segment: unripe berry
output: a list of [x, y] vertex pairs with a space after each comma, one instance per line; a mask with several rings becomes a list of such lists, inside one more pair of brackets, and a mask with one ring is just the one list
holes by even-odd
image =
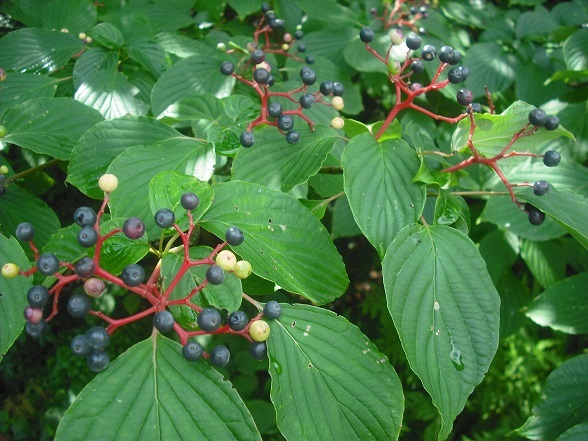
[[[7, 132], [7, 130], [5, 126], [1, 126], [0, 124], [0, 138], [4, 138], [6, 136]], [[4, 173], [1, 174], [5, 174], [8, 170]], [[4, 165], [3, 167], [5, 167]]]
[[2, 82], [6, 79], [7, 75], [4, 69], [0, 68], [0, 82]]
[[410, 90], [414, 92], [419, 90], [423, 88], [422, 84], [417, 82], [413, 83], [412, 83], [410, 87]]
[[[0, 175], [6, 175], [9, 171], [8, 167], [5, 165], [1, 165], [0, 168]], [[3, 126], [0, 126], [0, 133], [1, 131], [1, 127]], [[3, 136], [0, 136], [0, 138], [3, 137]], [[1, 135], [1, 132], [0, 134]]]
[[331, 101], [331, 104], [334, 109], [338, 111], [342, 110], [344, 107], [344, 102], [343, 98], [339, 96], [335, 96]]
[[390, 40], [391, 41], [393, 45], [397, 45], [401, 44], [404, 39], [404, 34], [398, 29], [392, 29], [389, 34]]
[[334, 117], [331, 121], [331, 127], [335, 129], [342, 129], [344, 126], [344, 119], [340, 117]]
[[43, 316], [43, 312], [40, 308], [36, 308], [31, 306], [27, 306], [24, 310], [23, 314], [26, 321], [26, 322], [30, 323], [35, 324], [39, 323], [42, 320]]
[[394, 75], [400, 72], [401, 68], [401, 65], [399, 61], [392, 59], [390, 59], [387, 65], [387, 69], [390, 74]]
[[268, 323], [262, 320], [257, 320], [250, 324], [249, 333], [252, 339], [259, 342], [266, 341], [270, 334], [270, 328]]
[[84, 290], [86, 294], [92, 297], [99, 297], [105, 290], [105, 286], [104, 282], [100, 279], [94, 278], [88, 278], [84, 283]]
[[248, 261], [242, 260], [243, 261], [238, 261], [233, 271], [234, 275], [240, 279], [244, 279], [248, 277], [252, 272], [252, 267], [250, 263]]
[[285, 35], [284, 33], [283, 39], [285, 43], [291, 43], [293, 41], [293, 37], [292, 34], [288, 33], [286, 33]]
[[224, 270], [227, 271], [231, 271], [235, 268], [237, 261], [236, 256], [231, 251], [227, 250], [221, 250], [218, 254], [215, 260], [216, 264]]
[[123, 225], [122, 230], [124, 235], [131, 239], [137, 239], [143, 236], [145, 232], [145, 225], [141, 219], [137, 217], [131, 217], [126, 219]]
[[225, 43], [219, 42], [216, 47], [216, 49], [220, 52], [226, 52], [227, 48]]
[[118, 186], [118, 178], [113, 174], [105, 174], [100, 177], [98, 183], [100, 189], [106, 193], [112, 192], [116, 190]]

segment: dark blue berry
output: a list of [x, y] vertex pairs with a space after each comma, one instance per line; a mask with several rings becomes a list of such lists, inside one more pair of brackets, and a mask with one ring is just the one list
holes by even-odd
[[222, 74], [227, 76], [232, 74], [233, 73], [235, 68], [233, 64], [233, 63], [226, 61], [221, 64], [220, 71]]
[[311, 85], [315, 83], [317, 79], [316, 73], [310, 68], [308, 67], [303, 67], [300, 71], [300, 76], [304, 84], [309, 85]]
[[287, 114], [283, 114], [278, 118], [277, 123], [278, 127], [282, 130], [287, 132], [293, 129], [294, 123], [293, 117]]
[[45, 286], [41, 285], [34, 285], [28, 290], [27, 294], [27, 298], [29, 305], [38, 308], [43, 308], [47, 302], [49, 298], [49, 294], [48, 290]]
[[261, 360], [265, 358], [267, 355], [267, 345], [265, 341], [261, 342], [259, 342], [255, 341], [251, 343], [250, 348], [250, 353], [253, 358], [257, 360]]
[[305, 58], [305, 62], [310, 65], [310, 64], [314, 64], [315, 60], [314, 56], [311, 55], [307, 55]]
[[547, 116], [546, 120], [545, 121], [544, 128], [549, 131], [551, 131], [555, 130], [559, 127], [560, 121], [560, 119], [556, 116]]
[[264, 316], [268, 319], [273, 320], [278, 318], [281, 314], [281, 308], [280, 304], [276, 301], [272, 300], [270, 301], [264, 305], [263, 312]]
[[469, 68], [468, 68], [464, 66], [460, 66], [458, 69], [461, 71], [462, 75], [462, 81], [465, 81], [469, 76], [470, 72]]
[[424, 61], [431, 61], [435, 59], [436, 57], [436, 50], [434, 46], [430, 45], [425, 45], [422, 50], [421, 52], [421, 56]]
[[537, 108], [530, 112], [528, 117], [529, 123], [533, 125], [533, 126], [537, 126], [539, 127], [544, 125], [546, 121], [547, 117], [546, 113], [543, 109]]
[[180, 201], [181, 204], [184, 209], [189, 210], [195, 210], [199, 205], [199, 199], [197, 195], [191, 192], [187, 192], [183, 194], [182, 195]]
[[338, 82], [334, 82], [333, 87], [334, 85], [333, 91], [333, 95], [336, 96], [343, 96], [345, 90], [344, 86], [340, 83]]
[[171, 312], [167, 310], [163, 310], [155, 313], [153, 319], [153, 326], [161, 332], [164, 333], [168, 332], [172, 330], [175, 322], [174, 318]]
[[265, 61], [265, 54], [262, 50], [258, 49], [254, 51], [253, 51], [250, 56], [251, 60], [254, 64], [259, 64]]
[[162, 208], [157, 211], [154, 216], [155, 221], [158, 226], [162, 228], [168, 228], [172, 227], [175, 222], [175, 214], [171, 210], [166, 208]]
[[108, 367], [110, 360], [109, 356], [105, 351], [101, 350], [94, 350], [88, 355], [87, 360], [87, 365], [91, 371], [97, 373], [102, 371]]
[[533, 186], [533, 191], [535, 195], [540, 196], [547, 194], [549, 190], [549, 183], [543, 180], [542, 180], [535, 182]]
[[82, 206], [77, 209], [74, 213], [74, 221], [79, 225], [83, 227], [87, 225], [92, 227], [96, 222], [97, 216], [94, 210], [90, 207]]
[[304, 36], [304, 35], [303, 31], [300, 30], [296, 30], [294, 34], [294, 38], [297, 40], [301, 40]]
[[85, 334], [91, 347], [95, 349], [101, 349], [105, 347], [109, 344], [110, 339], [110, 335], [104, 327], [100, 326], [94, 326], [88, 330]]
[[454, 54], [454, 50], [452, 47], [448, 46], [442, 46], [439, 51], [439, 60], [444, 63], [449, 63], [453, 60]]
[[84, 278], [90, 277], [94, 273], [95, 269], [95, 264], [92, 258], [88, 257], [84, 257], [75, 263], [74, 270], [79, 277]]
[[297, 47], [298, 52], [304, 53], [307, 49], [306, 45], [303, 43], [299, 43]]
[[210, 354], [210, 361], [214, 366], [221, 367], [225, 367], [229, 363], [230, 357], [230, 353], [227, 347], [223, 345], [218, 346], [214, 347]]
[[419, 60], [415, 60], [413, 61], [412, 61], [410, 66], [413, 73], [414, 72], [415, 74], [419, 74], [423, 72], [425, 68], [423, 63]]
[[326, 80], [320, 84], [320, 91], [323, 95], [327, 96], [333, 93], [334, 88], [334, 84], [332, 81]]
[[84, 335], [77, 335], [71, 340], [70, 347], [73, 354], [80, 357], [86, 357], [91, 353], [93, 349], [90, 345], [88, 338]]
[[228, 315], [228, 327], [234, 331], [240, 331], [244, 329], [247, 325], [249, 320], [245, 312], [241, 311], [235, 311]]
[[37, 267], [40, 273], [47, 276], [54, 274], [59, 268], [59, 260], [54, 254], [50, 253], [44, 253], [39, 256], [37, 263]]
[[420, 48], [422, 43], [422, 41], [420, 37], [414, 34], [410, 34], [410, 35], [406, 37], [406, 41], [405, 42], [408, 48], [412, 50], [416, 50]]
[[[471, 106], [472, 111], [475, 113], [483, 113], [483, 109], [481, 104], [479, 103], [472, 103]], [[468, 111], [469, 113], [469, 108]]]
[[125, 267], [121, 273], [120, 277], [125, 284], [129, 286], [134, 287], [140, 285], [144, 281], [145, 275], [145, 271], [140, 265], [136, 264], [130, 264]]
[[267, 84], [267, 83], [269, 79], [269, 72], [264, 68], [258, 68], [254, 70], [253, 77], [256, 82], [260, 84]]
[[459, 68], [453, 68], [448, 71], [448, 76], [449, 82], [453, 84], [457, 84], [463, 81], [463, 74], [461, 69]]
[[274, 102], [275, 103], [271, 103], [268, 107], [268, 114], [273, 117], [278, 117], [282, 114], [283, 110], [283, 108], [281, 104]]
[[25, 330], [28, 335], [35, 338], [39, 337], [47, 332], [48, 328], [46, 321], [42, 319], [42, 320], [35, 324], [28, 322], [26, 322], [25, 326]]
[[85, 226], [78, 232], [77, 237], [78, 243], [83, 247], [87, 248], [92, 246], [96, 244], [98, 238], [98, 234], [93, 227], [89, 226]]
[[299, 102], [301, 106], [302, 107], [306, 109], [310, 108], [315, 104], [316, 100], [314, 95], [310, 93], [305, 93], [300, 97]]
[[296, 144], [298, 143], [300, 139], [300, 136], [299, 132], [292, 130], [286, 134], [286, 139], [289, 144]]
[[227, 243], [233, 246], [237, 246], [244, 242], [244, 235], [242, 231], [237, 227], [230, 227], [226, 230], [225, 237]]
[[556, 151], [551, 150], [544, 153], [543, 162], [546, 166], [551, 167], [557, 166], [560, 162], [561, 158], [560, 154]]
[[284, 27], [285, 21], [281, 19], [276, 19], [274, 20], [269, 20], [268, 24], [272, 30], [278, 30], [283, 28]]
[[141, 219], [137, 217], [131, 217], [126, 219], [123, 225], [122, 230], [124, 235], [131, 239], [137, 239], [143, 236], [145, 232], [145, 225]]
[[471, 104], [473, 100], [473, 96], [472, 92], [468, 89], [460, 89], [457, 93], [456, 97], [458, 103], [464, 106]]
[[450, 65], [454, 65], [458, 64], [461, 60], [461, 53], [457, 50], [454, 49], [454, 53], [453, 56], [449, 62]]
[[267, 85], [269, 86], [273, 86], [275, 82], [275, 78], [270, 74], [268, 78]]
[[189, 361], [195, 361], [199, 360], [202, 356], [204, 351], [202, 346], [196, 342], [188, 341], [182, 348], [182, 353], [185, 359]]
[[374, 38], [374, 32], [372, 28], [368, 27], [365, 27], [360, 31], [359, 36], [361, 41], [365, 43], [370, 43]]
[[544, 221], [545, 219], [545, 213], [535, 208], [531, 210], [529, 210], [528, 218], [530, 223], [535, 226], [541, 225]]
[[17, 239], [24, 242], [28, 242], [34, 238], [35, 232], [34, 228], [32, 224], [28, 222], [23, 222], [18, 225], [15, 232]]
[[202, 310], [198, 315], [197, 319], [197, 323], [200, 329], [207, 332], [213, 332], [218, 329], [221, 325], [221, 316], [219, 311], [215, 308], [207, 307]]
[[242, 146], [247, 148], [250, 147], [254, 145], [254, 136], [252, 132], [247, 131], [240, 134], [240, 142]]
[[67, 306], [67, 310], [70, 316], [77, 319], [83, 318], [87, 315], [91, 308], [91, 301], [87, 296], [83, 295], [73, 295], [69, 300]]
[[208, 282], [214, 285], [219, 285], [223, 283], [225, 279], [225, 272], [220, 266], [216, 265], [211, 265], [206, 272], [206, 278]]

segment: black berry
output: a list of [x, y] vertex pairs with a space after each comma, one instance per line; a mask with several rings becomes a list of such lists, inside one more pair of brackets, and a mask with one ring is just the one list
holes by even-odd
[[271, 9], [270, 5], [266, 3], [263, 3], [261, 7], [261, 11], [264, 13], [266, 13], [270, 11]]
[[48, 328], [48, 326], [44, 319], [35, 324], [28, 322], [26, 322], [25, 326], [25, 330], [28, 335], [35, 338], [39, 337], [47, 332]]
[[222, 63], [220, 68], [220, 72], [224, 75], [231, 75], [234, 71], [235, 67], [234, 67], [233, 63], [227, 61]]
[[90, 345], [88, 338], [84, 335], [77, 335], [71, 340], [70, 347], [73, 354], [80, 357], [86, 357], [91, 353], [93, 349]]
[[134, 287], [140, 285], [144, 281], [145, 275], [145, 271], [140, 265], [136, 264], [130, 264], [125, 267], [121, 273], [120, 277], [125, 284], [129, 286]]
[[206, 278], [208, 282], [214, 285], [218, 285], [222, 284], [225, 279], [225, 272], [220, 266], [216, 265], [211, 265], [206, 272]]
[[314, 95], [310, 93], [305, 93], [300, 97], [299, 102], [301, 106], [302, 107], [306, 109], [310, 108], [315, 104], [316, 100]]
[[412, 50], [416, 50], [420, 48], [422, 43], [422, 41], [420, 37], [414, 34], [410, 34], [410, 35], [406, 37], [406, 41], [405, 42], [408, 48]]
[[250, 147], [254, 145], [254, 136], [252, 132], [247, 131], [242, 133], [241, 134], [239, 139], [242, 146], [247, 148]]
[[222, 367], [226, 366], [229, 362], [230, 358], [230, 353], [227, 347], [223, 345], [218, 346], [214, 347], [210, 354], [210, 361], [213, 365], [218, 367]]
[[241, 311], [235, 311], [228, 315], [228, 327], [234, 331], [240, 331], [246, 328], [248, 322], [248, 318], [245, 312]]
[[300, 136], [299, 132], [292, 130], [286, 134], [286, 139], [289, 144], [296, 144], [298, 143], [300, 139]]
[[191, 192], [187, 192], [183, 194], [182, 195], [180, 201], [181, 204], [184, 209], [189, 210], [195, 210], [199, 205], [199, 199], [197, 195]]
[[444, 63], [449, 63], [453, 60], [454, 54], [454, 50], [452, 47], [448, 46], [442, 46], [439, 51], [439, 60]]
[[189, 361], [197, 361], [202, 357], [203, 353], [203, 348], [200, 344], [196, 342], [188, 341], [182, 348], [182, 353], [185, 359]]
[[54, 254], [50, 253], [44, 253], [39, 256], [37, 263], [37, 267], [40, 273], [47, 276], [54, 274], [59, 268], [59, 260]]
[[255, 341], [251, 343], [250, 348], [250, 353], [253, 358], [257, 360], [261, 360], [265, 358], [267, 355], [267, 345], [265, 341], [261, 342], [259, 342]]
[[79, 225], [83, 227], [87, 225], [92, 227], [96, 222], [97, 216], [94, 210], [90, 207], [82, 206], [77, 209], [74, 213], [74, 221]]
[[91, 308], [91, 301], [87, 296], [83, 295], [73, 295], [69, 300], [67, 306], [67, 310], [70, 316], [77, 319], [83, 318], [87, 315]]
[[175, 216], [172, 210], [165, 208], [163, 208], [158, 210], [155, 214], [154, 218], [157, 225], [162, 228], [168, 228], [172, 227], [175, 222]]
[[276, 301], [272, 300], [270, 301], [264, 305], [263, 312], [264, 316], [268, 319], [273, 320], [278, 318], [281, 314], [281, 308], [280, 304]]
[[108, 355], [105, 351], [99, 350], [94, 350], [88, 355], [87, 360], [87, 365], [91, 371], [97, 373], [102, 371], [108, 367], [110, 360]]
[[451, 68], [448, 73], [448, 78], [451, 84], [457, 84], [463, 81], [463, 77], [462, 70], [459, 68]]
[[536, 209], [529, 210], [528, 219], [531, 224], [536, 226], [540, 225], [544, 222], [545, 218], [545, 213], [535, 208]]
[[549, 190], [549, 183], [543, 180], [542, 180], [535, 182], [533, 186], [533, 191], [535, 195], [540, 196], [547, 194]]
[[260, 84], [267, 84], [267, 83], [269, 79], [269, 72], [264, 68], [258, 68], [254, 70], [253, 77], [256, 82]]
[[314, 56], [311, 55], [307, 55], [305, 58], [305, 62], [310, 65], [310, 64], [314, 64], [315, 60]]
[[321, 93], [326, 96], [330, 95], [333, 92], [334, 88], [334, 84], [332, 81], [326, 80], [321, 83], [320, 88], [319, 88]]
[[85, 226], [78, 232], [77, 237], [78, 243], [83, 247], [87, 248], [92, 246], [96, 244], [98, 238], [98, 234], [93, 227], [89, 226]]
[[544, 153], [543, 162], [546, 166], [551, 167], [557, 166], [560, 162], [561, 158], [560, 154], [556, 151], [551, 150]]
[[422, 50], [421, 52], [421, 56], [424, 61], [431, 61], [436, 58], [436, 50], [434, 46], [430, 45], [425, 45]]
[[278, 118], [277, 123], [278, 127], [282, 130], [287, 132], [293, 129], [294, 123], [293, 117], [287, 114], [283, 114]]
[[124, 235], [131, 239], [137, 239], [143, 236], [145, 232], [145, 225], [141, 219], [137, 217], [131, 217], [126, 219], [123, 225], [122, 230]]
[[333, 95], [336, 96], [343, 96], [345, 90], [344, 86], [340, 83], [338, 82], [334, 82]]
[[42, 285], [34, 285], [28, 290], [27, 294], [27, 298], [29, 305], [38, 308], [43, 308], [47, 302], [49, 297], [49, 293], [47, 288]]
[[530, 112], [528, 117], [529, 121], [529, 123], [535, 126], [542, 127], [545, 123], [547, 118], [547, 114], [546, 113], [543, 109], [537, 108]]
[[273, 86], [275, 82], [275, 78], [270, 74], [268, 78], [267, 85], [269, 86]]
[[299, 43], [297, 47], [298, 52], [305, 53], [307, 49], [305, 44], [303, 43]]
[[268, 24], [272, 30], [278, 30], [283, 28], [284, 26], [285, 21], [281, 19], [276, 19], [274, 20], [269, 20]]
[[95, 270], [95, 264], [92, 258], [88, 257], [84, 257], [75, 263], [74, 270], [77, 275], [82, 278], [86, 278], [91, 276]]
[[365, 43], [370, 43], [374, 38], [374, 32], [372, 28], [368, 27], [365, 27], [360, 31], [359, 36], [361, 41]]
[[244, 242], [244, 235], [242, 231], [237, 227], [229, 227], [226, 232], [225, 234], [225, 238], [228, 244], [229, 244], [233, 246], [237, 246]]
[[453, 56], [449, 62], [449, 64], [454, 65], [458, 64], [461, 60], [461, 53], [457, 50], [454, 49], [454, 51]]
[[15, 232], [17, 239], [24, 242], [28, 242], [34, 238], [35, 232], [33, 225], [27, 222], [23, 222], [18, 225]]
[[158, 312], [154, 314], [153, 321], [153, 326], [161, 332], [164, 333], [168, 332], [172, 330], [175, 322], [174, 318], [171, 312], [167, 310], [163, 310]]
[[412, 61], [410, 66], [413, 73], [414, 72], [415, 74], [419, 74], [423, 72], [425, 67], [424, 68], [424, 64], [419, 60], [416, 60]]
[[304, 35], [303, 31], [300, 30], [296, 30], [294, 34], [294, 38], [297, 40], [301, 40], [304, 36]]
[[197, 319], [197, 323], [200, 329], [207, 332], [213, 332], [219, 328], [221, 324], [221, 316], [219, 311], [215, 308], [207, 307], [202, 310], [198, 315]]
[[250, 56], [251, 60], [254, 64], [259, 64], [265, 61], [265, 54], [262, 50], [258, 49], [254, 51], [253, 51]]
[[470, 72], [469, 68], [468, 68], [464, 66], [460, 66], [458, 69], [461, 71], [462, 75], [462, 80], [465, 81], [469, 76]]
[[278, 117], [282, 114], [283, 110], [283, 108], [281, 104], [277, 103], [273, 102], [275, 103], [271, 103], [268, 107], [268, 114], [273, 117], [277, 118]]
[[308, 67], [303, 67], [300, 71], [300, 76], [304, 84], [309, 85], [311, 85], [315, 83], [317, 79], [316, 73], [310, 68]]
[[559, 127], [560, 121], [560, 119], [556, 116], [547, 116], [546, 120], [545, 121], [544, 128], [549, 131], [551, 131], [555, 130]]
[[106, 347], [109, 343], [110, 339], [110, 335], [104, 327], [100, 326], [94, 326], [88, 330], [85, 334], [91, 347], [95, 349], [100, 349]]
[[481, 104], [479, 103], [471, 103], [471, 108], [474, 113], [483, 113], [483, 109]]
[[458, 103], [465, 106], [469, 105], [473, 100], [473, 96], [472, 92], [468, 89], [460, 89], [457, 93], [457, 94], [456, 98]]

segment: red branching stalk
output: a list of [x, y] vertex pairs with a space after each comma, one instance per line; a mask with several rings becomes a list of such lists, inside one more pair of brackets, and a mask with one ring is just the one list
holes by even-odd
[[[418, 28], [416, 22], [425, 17], [423, 13], [418, 12], [412, 16], [406, 11], [402, 11], [402, 6], [407, 0], [395, 0], [393, 6], [391, 2], [385, 2], [384, 5], [385, 8], [381, 16], [374, 16], [374, 19], [381, 21], [384, 27], [384, 31], [392, 27], [399, 27], [404, 26], [409, 27], [415, 32]], [[418, 4], [413, 6], [419, 6]]]

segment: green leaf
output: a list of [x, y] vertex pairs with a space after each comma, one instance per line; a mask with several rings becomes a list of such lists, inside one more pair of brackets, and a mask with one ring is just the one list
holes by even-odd
[[119, 60], [118, 53], [98, 46], [96, 46], [84, 52], [77, 60], [74, 66], [73, 73], [73, 77], [74, 87], [77, 89], [90, 77], [98, 70], [114, 72], [117, 68]]
[[345, 191], [356, 221], [363, 233], [376, 249], [381, 257], [398, 232], [404, 227], [417, 221], [422, 213], [425, 201], [425, 185], [411, 181], [419, 169], [420, 162], [414, 150], [410, 148], [406, 142], [400, 139], [392, 139], [379, 143], [369, 134], [363, 134], [352, 139], [346, 147], [342, 157]]
[[558, 191], [551, 187], [547, 194], [542, 196], [536, 196], [529, 187], [516, 193], [522, 200], [527, 201], [553, 218], [556, 222], [562, 226], [588, 250], [588, 223], [585, 221], [588, 210], [588, 198], [575, 193], [569, 190]]
[[[297, 0], [295, 1], [310, 18], [322, 21], [328, 21], [330, 25], [344, 26], [355, 26], [357, 23], [357, 18], [351, 9], [338, 4], [335, 0], [322, 0], [320, 3], [312, 0]], [[325, 14], [325, 11], [329, 11], [329, 14]]]
[[261, 0], [227, 0], [227, 2], [231, 7], [234, 10], [238, 13], [240, 19], [243, 20], [249, 15], [255, 12], [259, 12], [261, 9]]
[[494, 42], [489, 42], [485, 43], [475, 43], [468, 49], [467, 53], [463, 58], [464, 65], [468, 66], [470, 70], [470, 75], [466, 81], [465, 86], [472, 91], [475, 97], [481, 97], [485, 95], [484, 88], [486, 85], [492, 93], [500, 92], [508, 88], [513, 82], [516, 76], [516, 71], [517, 61], [514, 55], [505, 53], [501, 46]]
[[9, 109], [1, 117], [2, 124], [7, 128], [8, 133], [3, 141], [27, 148], [37, 153], [47, 154], [61, 160], [67, 160], [75, 144], [84, 132], [102, 120], [101, 115], [94, 110], [69, 98], [39, 98], [22, 103]]
[[588, 312], [588, 292], [586, 288], [588, 285], [588, 273], [583, 273], [565, 279], [553, 284], [537, 297], [536, 296], [524, 313], [536, 323], [542, 326], [548, 326], [556, 330], [572, 334], [588, 334], [588, 324], [586, 321], [586, 315]]
[[124, 42], [124, 37], [121, 31], [117, 27], [112, 24], [108, 23], [99, 23], [93, 28], [89, 32], [89, 34], [96, 42], [109, 49], [118, 49]]
[[547, 288], [565, 277], [566, 261], [562, 248], [554, 241], [537, 241], [523, 240], [521, 248], [521, 257], [524, 261], [539, 284], [545, 288]]
[[565, 42], [563, 48], [564, 59], [567, 67], [570, 70], [584, 70], [588, 69], [588, 52], [585, 50], [588, 45], [588, 31], [584, 29], [580, 29], [569, 37]]
[[103, 115], [105, 119], [112, 119], [124, 116], [133, 115], [144, 115], [148, 112], [149, 106], [135, 96], [139, 94], [139, 89], [128, 82], [126, 76], [118, 71], [98, 70], [84, 78], [75, 93], [75, 99], [97, 110]]
[[494, 282], [497, 283], [504, 273], [512, 267], [518, 258], [520, 245], [516, 236], [510, 232], [497, 229], [492, 231], [485, 235], [479, 243], [479, 247], [480, 253], [486, 263], [488, 272]]
[[444, 190], [440, 190], [439, 195], [436, 200], [435, 209], [435, 224], [440, 225], [450, 225], [456, 222], [462, 212], [462, 204], [459, 198]]
[[245, 240], [242, 245], [233, 248], [242, 258], [251, 262], [254, 273], [277, 284], [284, 289], [301, 295], [318, 304], [325, 304], [341, 296], [347, 287], [348, 281], [342, 260], [331, 240], [329, 234], [319, 220], [314, 216], [291, 195], [271, 190], [256, 184], [237, 181], [230, 181], [214, 187], [215, 196], [213, 204], [201, 220], [201, 226], [223, 239], [228, 226], [237, 226], [245, 233]]
[[[502, 113], [498, 115], [484, 114], [475, 114], [476, 127], [472, 141], [478, 152], [487, 157], [491, 157], [500, 153], [512, 139], [514, 134], [521, 130], [528, 122], [528, 114], [536, 107], [521, 101], [516, 101]], [[540, 129], [531, 136], [522, 136], [514, 143], [509, 151], [524, 151], [537, 152], [540, 145], [545, 142], [563, 136], [573, 138], [571, 133], [560, 126], [555, 130], [551, 131]], [[470, 129], [470, 120], [466, 118], [459, 123], [452, 137], [451, 146], [453, 151], [469, 151], [467, 145]]]
[[94, 25], [97, 19], [96, 7], [94, 3], [88, 0], [50, 0], [43, 9], [43, 28], [50, 29], [60, 30], [65, 28], [72, 34], [76, 36], [81, 32], [86, 32]]
[[[208, 284], [201, 292], [193, 297], [191, 303], [201, 306], [213, 306], [219, 309], [226, 309], [230, 312], [238, 310], [241, 304], [243, 289], [241, 284], [241, 280], [231, 273], [225, 273], [225, 279], [223, 283], [219, 285]], [[171, 294], [170, 299], [178, 299], [185, 298], [191, 291], [202, 283], [206, 278], [206, 272], [210, 267], [210, 265], [197, 265], [190, 268], [183, 276], [175, 287]], [[162, 262], [161, 274], [164, 279], [163, 287], [166, 291], [183, 263], [183, 250], [179, 253], [170, 253], [165, 255]], [[209, 247], [198, 246], [190, 248], [190, 258], [193, 260], [201, 260], [209, 257], [213, 250]]]
[[80, 230], [80, 225], [74, 224], [67, 227], [61, 228], [52, 234], [46, 244], [42, 249], [43, 252], [50, 252], [56, 255], [61, 261], [74, 262], [87, 255], [88, 255], [88, 250], [80, 245], [77, 240], [77, 235]]
[[384, 285], [390, 312], [412, 370], [418, 375], [442, 417], [442, 426], [437, 439], [446, 439], [450, 433], [455, 419], [463, 409], [469, 395], [482, 380], [489, 367], [498, 346], [500, 307], [500, 300], [486, 269], [486, 265], [474, 243], [464, 234], [445, 226], [424, 227], [420, 225], [412, 225], [403, 229], [388, 248], [382, 264]]
[[278, 320], [270, 321], [271, 334], [267, 342], [270, 360], [271, 390], [271, 399], [276, 409], [278, 428], [287, 439], [306, 440], [341, 440], [360, 439], [389, 440], [398, 438], [404, 406], [401, 384], [397, 375], [387, 358], [356, 326], [331, 311], [307, 305], [282, 305], [282, 313]]
[[3, 98], [0, 102], [0, 116], [7, 109], [26, 101], [36, 98], [47, 97], [49, 98], [54, 96], [59, 80], [42, 75], [27, 73], [13, 72], [7, 74], [6, 79], [0, 83], [0, 94]]
[[[3, 357], [23, 330], [25, 323], [23, 315], [23, 311], [28, 304], [26, 296], [26, 293], [32, 285], [32, 279], [28, 277], [17, 276], [15, 279], [6, 279], [0, 275], [0, 363]], [[19, 243], [15, 238], [8, 239], [0, 234], [0, 269], [7, 263], [14, 263], [21, 269], [25, 271], [30, 268], [30, 263]]]
[[159, 45], [150, 41], [146, 38], [140, 38], [130, 41], [125, 48], [130, 57], [142, 66], [156, 78], [157, 78], [169, 67], [164, 49]]
[[588, 422], [586, 423], [578, 424], [570, 428], [561, 434], [555, 441], [581, 441], [585, 440], [588, 436]]
[[46, 0], [9, 0], [4, 2], [0, 6], [0, 10], [9, 15], [15, 20], [19, 21], [29, 27], [42, 27], [42, 14], [43, 8], [46, 4]]
[[138, 145], [152, 145], [167, 139], [178, 138], [182, 136], [179, 132], [167, 125], [153, 118], [129, 116], [113, 120], [101, 122], [90, 129], [81, 137], [72, 152], [70, 162], [68, 166], [68, 181], [90, 197], [97, 198], [102, 198], [104, 194], [98, 187], [98, 178], [106, 172], [109, 164], [121, 153], [130, 147]]
[[522, 326], [528, 323], [527, 319], [521, 311], [527, 306], [531, 298], [527, 286], [522, 283], [510, 270], [502, 275], [496, 286], [501, 298], [500, 311], [500, 340], [503, 341], [509, 336], [519, 331]]
[[261, 440], [251, 415], [229, 382], [206, 362], [189, 363], [182, 357], [180, 345], [154, 332], [152, 337], [133, 346], [111, 363], [107, 369], [96, 376], [80, 393], [59, 424], [55, 441], [119, 439], [140, 439], [145, 441], [167, 439], [222, 439]]
[[[99, 262], [101, 268], [113, 274], [117, 275], [121, 273], [125, 266], [136, 263], [149, 253], [150, 247], [145, 237], [137, 239], [130, 239], [121, 233], [119, 233], [106, 240], [103, 244]], [[100, 230], [102, 235], [106, 234], [114, 229], [122, 227], [126, 219], [117, 218], [103, 222], [100, 226]]]
[[229, 96], [235, 83], [235, 78], [231, 76], [225, 76], [220, 73], [219, 67], [223, 61], [219, 52], [204, 46], [199, 54], [181, 60], [175, 64], [168, 70], [164, 72], [154, 86], [152, 93], [152, 110], [154, 115], [159, 115], [171, 105], [183, 98], [209, 93], [219, 98]]
[[344, 196], [336, 200], [333, 208], [332, 231], [332, 238], [335, 239], [343, 237], [352, 237], [361, 235], [362, 233], [356, 223], [347, 198]]
[[296, 144], [289, 144], [281, 133], [274, 127], [268, 127], [254, 133], [255, 143], [254, 148], [244, 149], [239, 149], [233, 163], [232, 174], [234, 179], [261, 184], [272, 189], [287, 192], [297, 185], [306, 182], [309, 177], [318, 173], [329, 152], [333, 149], [334, 144], [339, 138], [333, 129], [323, 126], [316, 126], [312, 133], [306, 126], [297, 130], [301, 135], [301, 140]]
[[559, 3], [553, 7], [550, 12], [553, 17], [563, 26], [580, 26], [588, 17], [588, 11], [585, 5], [565, 1]]
[[194, 177], [202, 181], [207, 181], [212, 175], [215, 163], [215, 156], [210, 147], [192, 138], [184, 137], [164, 140], [150, 146], [137, 146], [128, 148], [114, 159], [107, 171], [117, 176], [119, 181], [118, 189], [110, 195], [110, 207], [113, 217], [126, 218], [132, 216], [138, 216], [144, 220], [149, 238], [154, 240], [160, 236], [160, 228], [156, 226], [149, 204], [149, 184], [152, 178], [162, 171], [174, 171]]
[[13, 31], [0, 40], [0, 66], [7, 71], [14, 71], [40, 73], [49, 73], [57, 70], [64, 66], [70, 58], [83, 48], [82, 42], [71, 34], [39, 29], [23, 29], [21, 30]]
[[521, 435], [532, 440], [553, 440], [570, 428], [578, 424], [588, 422], [588, 397], [586, 393], [588, 389], [588, 354], [582, 354], [569, 359], [556, 368], [548, 377], [542, 389], [541, 398], [533, 408], [533, 414], [517, 432]]
[[519, 16], [516, 23], [516, 35], [518, 39], [523, 39], [527, 37], [537, 37], [541, 36], [545, 37], [557, 27], [557, 24], [549, 14], [538, 13], [536, 12], [527, 11]]

